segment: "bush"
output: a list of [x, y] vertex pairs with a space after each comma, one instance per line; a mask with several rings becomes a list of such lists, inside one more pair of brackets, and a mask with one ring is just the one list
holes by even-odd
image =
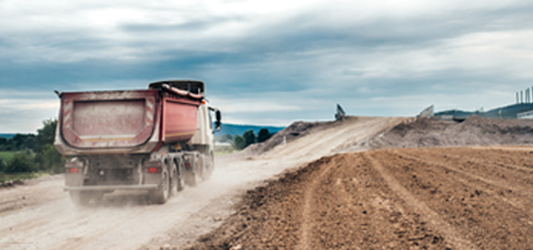
[[63, 171], [63, 167], [65, 160], [52, 144], [47, 144], [42, 147], [42, 152], [40, 157], [41, 159], [41, 169], [44, 170], [49, 170], [54, 173], [59, 173]]
[[4, 163], [3, 159], [0, 158], [0, 172], [4, 172], [6, 167], [5, 163]]
[[246, 147], [256, 142], [256, 137], [253, 130], [249, 130], [245, 132], [244, 132], [242, 136], [244, 139], [246, 143], [245, 147]]
[[25, 153], [19, 153], [15, 155], [9, 160], [8, 159], [7, 165], [5, 168], [5, 173], [19, 173], [37, 171], [37, 168], [33, 158], [27, 154]]
[[257, 141], [258, 143], [263, 142], [267, 140], [271, 137], [271, 135], [268, 129], [264, 128], [263, 128], [258, 132]]
[[43, 122], [43, 127], [37, 130], [37, 135], [36, 139], [37, 143], [35, 149], [39, 152], [43, 151], [45, 146], [49, 144], [53, 144], [54, 140], [56, 127], [58, 122], [56, 119], [48, 119], [44, 121]]
[[245, 139], [241, 136], [239, 135], [235, 135], [234, 139], [234, 143], [233, 145], [235, 149], [240, 150], [244, 149], [247, 146], [246, 143]]

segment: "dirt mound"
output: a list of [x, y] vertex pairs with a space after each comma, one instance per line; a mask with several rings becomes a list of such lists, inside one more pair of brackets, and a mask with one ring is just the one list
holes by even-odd
[[215, 231], [201, 237], [190, 249], [529, 249], [533, 244], [533, 239], [527, 235], [533, 235], [532, 207], [533, 167], [530, 161], [533, 152], [531, 148], [490, 149], [476, 148], [443, 148], [439, 149], [410, 149], [382, 150], [325, 157], [296, 172], [288, 174], [276, 181], [272, 181], [266, 186], [249, 191], [237, 207], [237, 211]]
[[433, 147], [446, 146], [456, 146], [477, 145], [481, 146], [494, 145], [529, 145], [533, 144], [533, 121], [529, 120], [503, 119], [485, 119], [477, 116], [473, 116], [461, 123], [446, 121], [437, 121], [426, 118], [419, 118], [412, 122], [405, 122], [394, 127], [387, 132], [371, 141], [370, 144], [371, 148]]
[[327, 128], [339, 122], [334, 121], [326, 122], [308, 122], [298, 121], [293, 123], [289, 126], [283, 130], [276, 133], [271, 138], [264, 142], [251, 145], [244, 150], [243, 154], [248, 154], [259, 155], [270, 150], [275, 147], [284, 143], [288, 143], [300, 137], [302, 137], [313, 132], [314, 130]]

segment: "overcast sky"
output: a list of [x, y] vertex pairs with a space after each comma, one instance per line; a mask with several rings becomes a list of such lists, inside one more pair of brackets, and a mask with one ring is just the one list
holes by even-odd
[[515, 92], [533, 85], [533, 1], [447, 0], [415, 1], [311, 1], [181, 0], [177, 1], [25, 0], [0, 0], [0, 133], [35, 132], [44, 119], [57, 117], [59, 102], [52, 90], [75, 91], [113, 89], [143, 89], [152, 81], [168, 79], [198, 79], [206, 82], [208, 100], [222, 109], [225, 122], [267, 125], [287, 125], [296, 120], [333, 120], [336, 103], [340, 103], [349, 115], [383, 116], [412, 116], [433, 103], [436, 110], [454, 109], [475, 110], [482, 107], [488, 109], [514, 103]]

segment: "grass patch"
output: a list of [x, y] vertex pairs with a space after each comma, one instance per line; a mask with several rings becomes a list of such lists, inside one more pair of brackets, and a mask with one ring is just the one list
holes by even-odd
[[241, 151], [239, 150], [234, 150], [230, 151], [215, 151], [214, 154], [215, 156], [226, 155], [236, 153]]
[[222, 145], [218, 144], [220, 145], [215, 145], [214, 150], [214, 154], [217, 155], [223, 155], [235, 153], [240, 151], [241, 150], [236, 150], [233, 146], [229, 145]]
[[5, 162], [6, 162], [10, 159], [17, 153], [19, 152], [13, 151], [0, 151], [0, 159], [1, 159]]
[[0, 183], [1, 183], [12, 180], [14, 181], [17, 180], [31, 179], [38, 178], [49, 175], [49, 173], [47, 172], [39, 172], [25, 173], [7, 174], [0, 172]]

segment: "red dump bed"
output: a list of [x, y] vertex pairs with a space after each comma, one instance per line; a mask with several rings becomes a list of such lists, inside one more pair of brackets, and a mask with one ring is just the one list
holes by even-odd
[[151, 151], [159, 142], [167, 143], [181, 141], [187, 141], [193, 136], [196, 129], [198, 107], [201, 100], [177, 95], [156, 89], [149, 90], [113, 91], [62, 93], [59, 128], [58, 130], [61, 134], [61, 142], [56, 138], [56, 147], [66, 154], [90, 153], [92, 151], [102, 151], [102, 149], [114, 149], [115, 154], [124, 148], [124, 153], [131, 152], [133, 147], [139, 153]]

